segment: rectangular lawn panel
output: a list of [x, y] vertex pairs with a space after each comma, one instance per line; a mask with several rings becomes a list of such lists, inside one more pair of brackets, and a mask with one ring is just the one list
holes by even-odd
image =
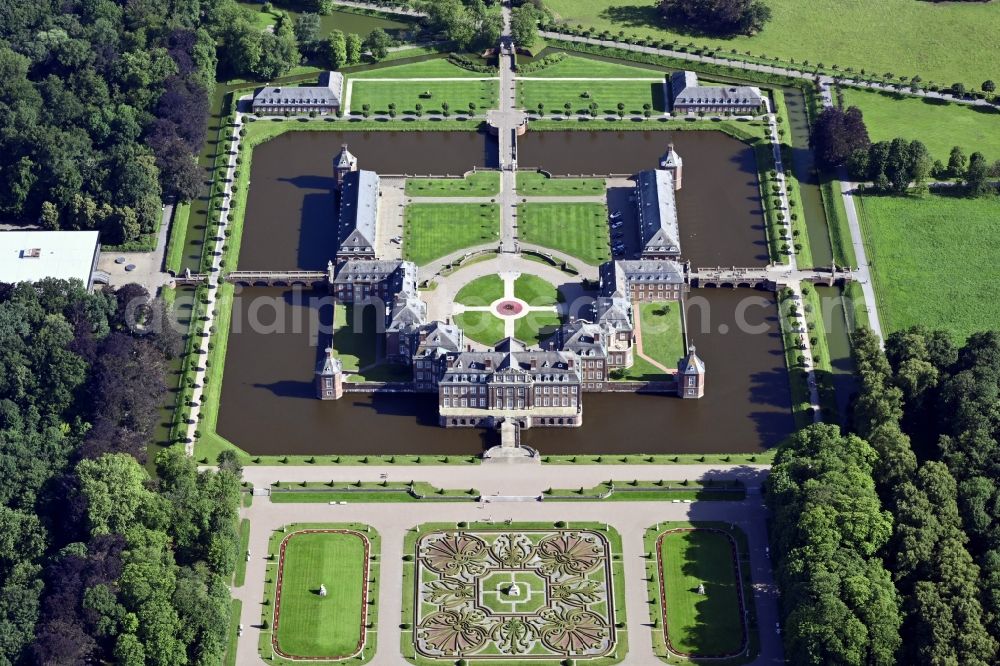
[[[740, 600], [732, 543], [727, 535], [719, 531], [704, 529], [665, 532], [660, 542], [660, 562], [665, 600], [666, 628], [673, 650], [686, 655], [722, 656], [735, 654], [743, 650], [743, 627], [740, 614]], [[699, 585], [704, 585], [704, 595], [698, 592]]]
[[606, 205], [596, 203], [526, 203], [518, 206], [519, 234], [522, 241], [557, 250], [576, 257], [590, 265], [598, 265], [610, 258], [609, 235]]
[[405, 189], [406, 195], [411, 197], [430, 196], [482, 197], [499, 195], [500, 183], [499, 171], [477, 171], [469, 174], [464, 178], [407, 178]]
[[382, 114], [389, 113], [389, 103], [395, 103], [398, 113], [412, 113], [416, 111], [416, 105], [420, 104], [424, 113], [441, 114], [444, 102], [448, 104], [450, 114], [469, 113], [469, 103], [476, 104], [476, 113], [497, 107], [499, 83], [495, 80], [482, 81], [457, 79], [453, 81], [387, 81], [358, 79], [354, 82], [350, 103], [351, 112], [356, 113], [363, 111], [364, 105], [368, 104], [372, 113]]
[[861, 110], [872, 141], [888, 141], [897, 137], [923, 141], [933, 158], [947, 165], [951, 148], [957, 145], [962, 148], [967, 159], [973, 152], [980, 151], [990, 163], [1000, 159], [1000, 111], [989, 108], [975, 108], [964, 105], [877, 92], [843, 88], [845, 106], [856, 106]]
[[403, 247], [403, 257], [421, 265], [465, 248], [496, 243], [499, 237], [500, 225], [500, 215], [499, 206], [495, 204], [411, 204], [406, 207]]
[[545, 115], [561, 115], [565, 113], [565, 104], [569, 103], [571, 113], [589, 113], [590, 103], [597, 103], [599, 114], [618, 114], [618, 103], [624, 104], [624, 114], [642, 114], [646, 103], [654, 110], [661, 112], [665, 110], [664, 89], [664, 80], [650, 81], [558, 81], [518, 80], [517, 85], [519, 105], [530, 112], [537, 111], [539, 102], [544, 104]]
[[679, 358], [684, 355], [684, 344], [683, 323], [681, 317], [681, 304], [677, 302], [654, 302], [642, 304], [639, 310], [644, 354], [668, 368], [675, 367]]
[[669, 29], [659, 13], [656, 0], [544, 0], [545, 5], [560, 19], [573, 26], [580, 24], [617, 34], [622, 29], [627, 36], [653, 37], [659, 40], [679, 40], [680, 44], [709, 45], [752, 55], [832, 66], [899, 75], [920, 75], [925, 80], [949, 85], [956, 80], [977, 88], [984, 79], [996, 77], [995, 60], [983, 56], [996, 51], [995, 36], [1000, 30], [1000, 15], [994, 3], [957, 2], [938, 3], [900, 0], [766, 0], [774, 18], [757, 35], [722, 38], [697, 36]]
[[455, 296], [455, 302], [470, 306], [487, 306], [504, 296], [504, 282], [498, 275], [488, 275], [476, 279], [463, 286]]
[[664, 70], [637, 64], [633, 66], [574, 55], [568, 55], [565, 59], [552, 65], [536, 71], [519, 74], [517, 78], [653, 78], [666, 76]]
[[469, 339], [491, 347], [505, 337], [505, 327], [503, 321], [489, 312], [479, 311], [469, 311], [454, 315], [454, 323], [461, 328]]
[[859, 197], [861, 218], [866, 245], [872, 266], [879, 309], [883, 325], [888, 332], [901, 330], [917, 324], [949, 330], [960, 341], [973, 332], [1000, 329], [1000, 301], [990, 296], [992, 287], [1000, 278], [997, 258], [1000, 254], [1000, 197], [969, 199], [953, 196], [929, 195], [922, 197]]
[[[354, 655], [362, 638], [363, 612], [365, 604], [366, 559], [364, 539], [354, 534], [317, 532], [293, 534], [286, 543], [280, 595], [279, 621], [277, 631], [278, 646], [283, 653], [294, 657], [340, 657]], [[321, 584], [326, 586], [327, 594], [324, 598], [318, 592]]]
[[591, 196], [604, 194], [606, 190], [606, 181], [601, 178], [554, 178], [535, 171], [519, 171], [516, 176], [516, 188], [519, 195], [528, 196]]
[[350, 79], [367, 79], [390, 78], [400, 79], [421, 78], [484, 78], [498, 75], [471, 71], [453, 64], [444, 58], [437, 58], [423, 61], [373, 69], [357, 72], [353, 72], [348, 75]]

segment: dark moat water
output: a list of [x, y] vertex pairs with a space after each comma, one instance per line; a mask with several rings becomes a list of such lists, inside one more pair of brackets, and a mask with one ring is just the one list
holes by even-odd
[[519, 167], [541, 167], [554, 174], [631, 174], [655, 167], [671, 142], [684, 161], [682, 190], [676, 195], [683, 258], [691, 260], [695, 267], [726, 266], [761, 266], [769, 262], [754, 152], [747, 145], [720, 132], [712, 131], [612, 131], [589, 132], [583, 131], [528, 132], [518, 141]]
[[238, 265], [240, 270], [323, 270], [335, 251], [337, 226], [332, 161], [345, 142], [358, 159], [360, 167], [384, 174], [459, 175], [474, 168], [496, 164], [496, 140], [475, 132], [288, 132], [254, 148], [250, 187]]
[[[318, 324], [330, 322], [330, 306], [317, 306], [322, 292], [295, 299], [291, 290], [276, 288], [244, 289], [234, 308], [233, 329], [230, 333], [217, 432], [251, 454], [475, 454], [494, 442], [492, 436], [480, 430], [438, 428], [435, 395], [347, 395], [339, 401], [323, 402], [313, 398], [312, 374], [318, 350], [328, 342], [317, 335]], [[774, 445], [792, 431], [789, 390], [773, 296], [763, 291], [710, 289], [693, 291], [689, 304], [689, 332], [707, 366], [706, 398], [687, 402], [674, 397], [625, 394], [587, 394], [584, 399], [584, 426], [576, 429], [538, 429], [526, 431], [525, 442], [546, 454], [758, 452]], [[253, 333], [248, 325], [254, 319], [264, 328]], [[749, 326], [761, 328], [756, 334], [740, 330]]]

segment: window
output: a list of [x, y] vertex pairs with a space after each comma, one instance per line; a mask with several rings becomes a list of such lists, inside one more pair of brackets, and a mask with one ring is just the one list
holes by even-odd
[[697, 385], [697, 377], [693, 375], [689, 376], [688, 377], [688, 381], [687, 383], [689, 387], [696, 387]]
[[444, 406], [446, 407], [450, 407], [450, 400], [449, 398], [445, 398], [444, 401]]
[[466, 407], [468, 406], [466, 398], [462, 398], [461, 401], [461, 405], [462, 407]]

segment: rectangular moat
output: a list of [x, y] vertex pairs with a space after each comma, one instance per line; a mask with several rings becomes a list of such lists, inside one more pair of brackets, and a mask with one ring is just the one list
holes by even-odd
[[[248, 288], [235, 301], [232, 332], [229, 338], [217, 428], [219, 434], [252, 455], [476, 454], [495, 442], [494, 434], [472, 429], [439, 428], [436, 394], [346, 394], [340, 401], [316, 401], [312, 369], [328, 338], [317, 334], [320, 324], [328, 325], [333, 312], [325, 292], [296, 293], [283, 288]], [[658, 395], [585, 393], [582, 428], [529, 429], [522, 441], [546, 454], [759, 452], [776, 444], [793, 430], [788, 382], [773, 295], [759, 290], [693, 290], [688, 301], [689, 333], [708, 369], [705, 398], [693, 401]]]

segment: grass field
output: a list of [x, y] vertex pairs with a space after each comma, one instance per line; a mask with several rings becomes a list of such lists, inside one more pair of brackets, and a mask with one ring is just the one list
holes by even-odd
[[440, 179], [428, 178], [410, 178], [406, 180], [405, 191], [406, 195], [411, 197], [432, 196], [454, 196], [458, 197], [481, 196], [495, 196], [499, 194], [500, 186], [499, 172], [493, 171], [478, 171], [469, 174], [463, 179], [444, 178]]
[[[362, 614], [364, 606], [365, 550], [363, 541], [356, 535], [336, 533], [309, 533], [292, 535], [286, 545], [277, 634], [278, 647], [285, 653], [297, 657], [324, 657], [347, 656], [354, 654], [362, 635]], [[321, 584], [326, 585], [327, 597], [321, 597], [318, 591]]]
[[518, 80], [517, 85], [518, 102], [521, 107], [532, 112], [537, 111], [539, 102], [544, 104], [545, 115], [565, 114], [565, 104], [569, 102], [571, 113], [589, 113], [589, 105], [597, 102], [599, 114], [618, 114], [617, 103], [623, 103], [625, 114], [643, 114], [645, 104], [649, 104], [654, 111], [661, 112], [665, 111], [664, 87], [663, 80], [653, 81], [556, 81]]
[[[660, 553], [665, 594], [667, 632], [675, 651], [697, 655], [727, 655], [739, 652], [742, 647], [743, 633], [735, 568], [730, 540], [725, 534], [707, 530], [669, 532], [662, 537]], [[704, 584], [705, 594], [698, 594], [698, 586]]]
[[648, 78], [664, 77], [664, 69], [638, 64], [633, 66], [570, 55], [568, 55], [564, 60], [539, 70], [518, 75], [518, 78]]
[[639, 310], [644, 354], [668, 368], [674, 368], [679, 358], [684, 355], [684, 337], [680, 302], [652, 302], [642, 304]]
[[458, 313], [454, 317], [455, 324], [461, 328], [469, 339], [488, 346], [493, 345], [504, 338], [504, 321], [488, 312], [478, 311]]
[[406, 207], [403, 246], [403, 257], [421, 265], [464, 248], [495, 242], [499, 238], [500, 216], [499, 207], [495, 204], [412, 204]]
[[897, 137], [913, 140], [918, 139], [926, 145], [932, 157], [947, 164], [952, 146], [961, 146], [967, 157], [976, 151], [982, 152], [990, 163], [1000, 158], [1000, 110], [980, 109], [959, 104], [926, 101], [918, 98], [854, 89], [844, 89], [844, 104], [861, 108], [872, 141], [890, 140]]
[[606, 189], [605, 180], [600, 178], [552, 178], [542, 173], [531, 171], [519, 171], [516, 176], [516, 188], [519, 195], [528, 196], [589, 196], [605, 194]]
[[529, 274], [522, 274], [514, 281], [514, 296], [533, 306], [555, 306], [559, 300], [559, 293], [555, 286], [542, 278]]
[[535, 346], [553, 334], [558, 328], [560, 324], [560, 317], [555, 312], [529, 312], [527, 315], [515, 321], [515, 337], [530, 346]]
[[350, 73], [349, 78], [357, 80], [371, 78], [458, 78], [481, 79], [491, 75], [473, 71], [454, 65], [444, 58], [437, 58], [414, 63], [410, 63]]
[[467, 306], [486, 306], [504, 296], [504, 281], [496, 275], [487, 275], [476, 279], [463, 286], [455, 296], [454, 301]]
[[1000, 268], [996, 260], [1000, 253], [1000, 198], [967, 199], [940, 195], [930, 195], [923, 197], [860, 197], [859, 211], [874, 277], [878, 304], [883, 326], [889, 332], [919, 324], [951, 331], [959, 343], [972, 332], [1000, 328], [1000, 301], [990, 296], [991, 287], [1000, 277]]
[[524, 241], [564, 252], [592, 265], [597, 265], [610, 258], [609, 237], [606, 205], [594, 203], [529, 203], [518, 205], [518, 214], [520, 238]]
[[423, 113], [442, 115], [443, 104], [448, 103], [450, 114], [469, 113], [469, 103], [476, 104], [475, 113], [482, 113], [497, 106], [499, 85], [495, 80], [485, 81], [465, 80], [425, 82], [417, 81], [384, 81], [359, 79], [354, 82], [350, 103], [351, 113], [362, 113], [365, 104], [370, 105], [370, 112], [378, 114], [389, 113], [389, 103], [395, 103], [398, 113], [415, 113], [417, 104], [421, 104]]
[[984, 79], [997, 77], [996, 60], [983, 55], [996, 52], [995, 37], [1000, 28], [1000, 16], [995, 3], [939, 3], [899, 0], [767, 0], [774, 17], [758, 35], [725, 39], [688, 35], [666, 29], [657, 12], [655, 0], [543, 0], [547, 6], [570, 25], [582, 24], [617, 34], [622, 29], [627, 34], [705, 45], [782, 59], [851, 67], [879, 73], [892, 72], [897, 75], [919, 75], [925, 80], [947, 85], [959, 80], [977, 89]]

